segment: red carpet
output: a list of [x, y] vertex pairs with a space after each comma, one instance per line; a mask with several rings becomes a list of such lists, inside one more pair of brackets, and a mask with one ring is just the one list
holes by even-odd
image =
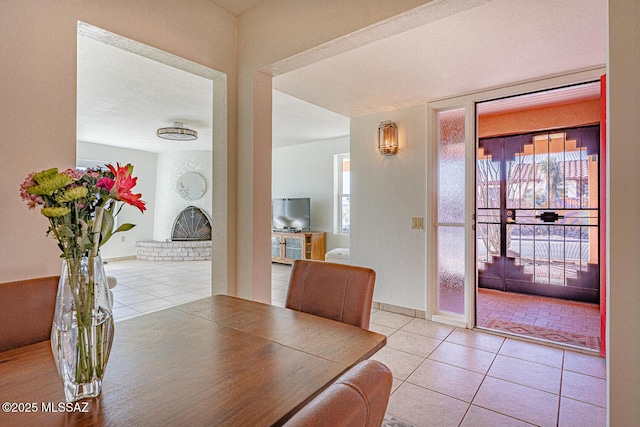
[[590, 349], [599, 351], [599, 338], [595, 336], [589, 336], [572, 332], [550, 329], [544, 327], [491, 318], [482, 326], [487, 328], [499, 330], [519, 335], [543, 339]]

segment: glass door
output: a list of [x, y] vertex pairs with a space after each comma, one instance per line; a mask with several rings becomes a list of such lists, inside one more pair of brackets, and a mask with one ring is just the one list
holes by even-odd
[[[589, 125], [599, 121], [590, 116], [594, 106], [582, 110], [584, 114], [567, 114], [570, 123], [560, 124], [557, 115], [549, 115], [549, 126], [522, 127], [521, 116], [498, 117], [501, 113], [522, 110], [522, 103], [531, 106], [548, 105], [550, 93], [561, 98], [570, 93], [572, 100], [597, 100], [600, 91], [589, 82], [599, 77], [600, 70], [587, 72], [431, 102], [427, 104], [428, 145], [426, 166], [427, 170], [427, 319], [468, 328], [475, 327], [479, 287], [514, 290], [586, 301], [596, 301], [599, 293], [599, 273], [603, 241], [600, 226], [600, 155], [598, 127]], [[480, 108], [485, 122], [477, 120]], [[495, 120], [488, 120], [493, 113]]]
[[511, 136], [480, 139], [477, 157], [477, 244], [478, 286], [484, 288], [597, 303], [599, 302], [599, 163], [599, 126], [585, 127]]

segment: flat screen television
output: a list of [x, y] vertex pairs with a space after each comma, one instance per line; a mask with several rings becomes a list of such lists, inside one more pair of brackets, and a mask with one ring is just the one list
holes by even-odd
[[277, 198], [272, 200], [272, 229], [280, 231], [310, 231], [310, 198]]

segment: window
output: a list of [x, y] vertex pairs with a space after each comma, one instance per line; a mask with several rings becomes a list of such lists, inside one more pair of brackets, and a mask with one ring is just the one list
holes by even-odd
[[335, 156], [335, 210], [334, 208], [335, 222], [335, 234], [348, 234], [350, 231], [350, 153], [345, 154], [339, 154]]
[[465, 281], [466, 277], [465, 250], [465, 208], [466, 204], [465, 193], [466, 177], [465, 173], [466, 159], [465, 147], [466, 141], [466, 108], [456, 108], [449, 110], [442, 110], [437, 112], [438, 126], [437, 169], [438, 173], [437, 194], [437, 241], [438, 281], [437, 312], [458, 315], [465, 315]]

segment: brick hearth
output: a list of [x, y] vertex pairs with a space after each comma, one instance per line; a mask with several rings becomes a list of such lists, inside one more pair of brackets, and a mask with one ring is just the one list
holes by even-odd
[[137, 259], [153, 261], [188, 261], [211, 260], [212, 242], [210, 241], [171, 241], [167, 242], [157, 241], [137, 241]]

